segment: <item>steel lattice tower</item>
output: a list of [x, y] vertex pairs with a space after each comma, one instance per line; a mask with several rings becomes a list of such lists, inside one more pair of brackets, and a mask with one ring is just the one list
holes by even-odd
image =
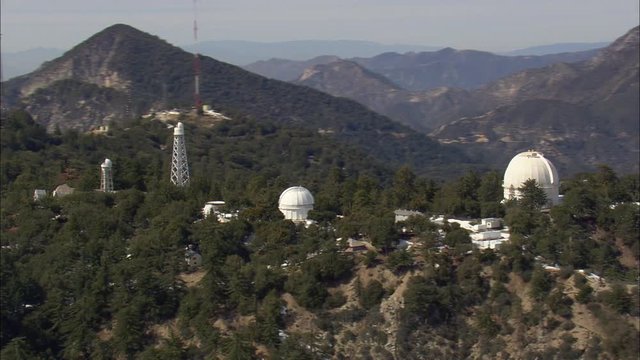
[[174, 129], [174, 135], [173, 150], [171, 172], [171, 182], [177, 186], [186, 186], [189, 181], [189, 172], [186, 149], [183, 124], [180, 121]]
[[113, 180], [112, 173], [112, 163], [110, 159], [106, 159], [101, 165], [100, 191], [105, 192], [114, 192]]

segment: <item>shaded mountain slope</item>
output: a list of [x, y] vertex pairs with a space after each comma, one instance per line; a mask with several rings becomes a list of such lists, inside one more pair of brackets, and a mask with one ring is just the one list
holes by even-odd
[[431, 134], [442, 142], [465, 144], [465, 148], [497, 158], [504, 158], [508, 152], [533, 147], [561, 158], [564, 166], [574, 171], [588, 169], [599, 163], [606, 163], [623, 172], [637, 172], [639, 161], [640, 108], [639, 91], [639, 53], [638, 28], [636, 27], [604, 49], [591, 60], [574, 64], [557, 64], [541, 69], [529, 70], [507, 77], [471, 93], [472, 98], [491, 98], [495, 103], [494, 108], [481, 115], [469, 115], [444, 125]]
[[[621, 171], [638, 171], [639, 100], [638, 87], [638, 28], [634, 28], [590, 59], [575, 63], [559, 63], [540, 68], [525, 70], [498, 80], [475, 90], [441, 88], [423, 92], [400, 90], [390, 86], [369, 88], [358, 84], [371, 84], [373, 77], [362, 79], [367, 73], [354, 67], [317, 65], [310, 71], [314, 76], [300, 79], [299, 83], [329, 92], [333, 95], [355, 99], [395, 120], [431, 135], [442, 143], [463, 145], [462, 149], [484, 157], [483, 162], [507, 162], [514, 152], [534, 148], [560, 158], [559, 168], [569, 172], [584, 171], [599, 163], [607, 163]], [[352, 86], [328, 84], [327, 81], [338, 81]], [[454, 51], [446, 48], [443, 53]], [[376, 79], [377, 84], [385, 83]]]
[[[315, 65], [307, 69], [295, 83], [310, 87], [338, 97], [343, 97], [355, 100], [375, 111], [419, 131], [427, 133], [435, 128], [459, 117], [461, 113], [477, 111], [481, 114], [477, 109], [488, 109], [494, 102], [480, 97], [471, 97], [469, 92], [462, 89], [452, 88], [438, 88], [426, 92], [405, 90], [384, 77], [363, 67], [355, 62], [344, 60], [339, 60], [331, 63]], [[488, 103], [489, 107], [483, 106], [484, 101]]]
[[[193, 87], [192, 55], [157, 38], [126, 25], [114, 25], [93, 36], [58, 58], [46, 64], [37, 71], [4, 83], [7, 98], [12, 105], [22, 104], [38, 122], [45, 124], [50, 131], [57, 127], [83, 130], [128, 116], [134, 116], [155, 109], [192, 104]], [[369, 110], [354, 101], [335, 98], [315, 90], [264, 78], [237, 67], [202, 56], [201, 61], [202, 74], [201, 91], [203, 101], [217, 109], [247, 114], [258, 120], [265, 119], [281, 124], [303, 127], [319, 131], [360, 148], [383, 160], [398, 164], [405, 163], [412, 164], [420, 171], [469, 161], [460, 151], [450, 150], [407, 128]], [[100, 102], [91, 96], [101, 92]], [[85, 105], [97, 101], [99, 106]]]
[[300, 61], [278, 58], [274, 58], [267, 60], [263, 60], [249, 64], [243, 67], [244, 69], [263, 76], [274, 79], [285, 81], [293, 81], [299, 78], [306, 69], [315, 65], [327, 64], [341, 59], [339, 57], [330, 55], [329, 55], [313, 57], [312, 59]]

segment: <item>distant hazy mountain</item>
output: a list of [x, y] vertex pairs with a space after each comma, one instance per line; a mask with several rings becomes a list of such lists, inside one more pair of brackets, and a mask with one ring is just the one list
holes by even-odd
[[[400, 53], [411, 52], [432, 51], [440, 49], [439, 47], [416, 45], [387, 45], [373, 42], [361, 41], [325, 41], [317, 40], [268, 43], [245, 41], [204, 41], [197, 45], [182, 46], [188, 51], [193, 51], [197, 48], [202, 54], [237, 65], [250, 64], [245, 67], [256, 73], [276, 79], [288, 81], [296, 79], [303, 71], [291, 76], [292, 71], [282, 74], [274, 74], [266, 66], [279, 66], [275, 64], [252, 64], [257, 61], [266, 61], [274, 58], [281, 62], [289, 60], [299, 61], [329, 55], [345, 58], [356, 57], [369, 57], [388, 52], [395, 52]], [[52, 48], [36, 48], [18, 52], [2, 52], [3, 79], [7, 80], [13, 77], [28, 73], [36, 69], [44, 62], [55, 58], [63, 54], [65, 50]], [[562, 44], [545, 45], [510, 51], [502, 55], [542, 55], [583, 51], [604, 47], [608, 43], [560, 43]]]
[[292, 81], [298, 79], [305, 69], [315, 65], [327, 64], [341, 59], [336, 56], [325, 55], [317, 57], [304, 61], [300, 61], [274, 58], [269, 60], [262, 60], [242, 67], [245, 68], [244, 69], [263, 76], [274, 79], [285, 81]]
[[[543, 56], [517, 56], [513, 57], [472, 50], [456, 50], [447, 48], [434, 52], [410, 53], [403, 54], [387, 53], [370, 58], [356, 58], [349, 60], [326, 63], [321, 62], [305, 70], [296, 82], [328, 93], [332, 95], [353, 99], [380, 113], [420, 131], [428, 132], [462, 115], [467, 115], [466, 110], [477, 111], [484, 108], [480, 104], [494, 104], [478, 95], [472, 97], [464, 95], [463, 89], [472, 89], [524, 69], [539, 68], [552, 63], [579, 61], [593, 57], [597, 50], [574, 53], [555, 54]], [[247, 68], [272, 76], [289, 71], [297, 71], [303, 62], [285, 61], [276, 62], [268, 61]], [[332, 59], [319, 59], [328, 62]]]
[[318, 64], [307, 69], [295, 83], [311, 87], [329, 94], [352, 99], [383, 115], [396, 115], [394, 119], [407, 125], [413, 125], [410, 121], [395, 113], [391, 108], [407, 99], [408, 92], [400, 88], [384, 77], [369, 70], [354, 62], [343, 60], [339, 60], [326, 64]]
[[623, 173], [640, 171], [640, 121], [639, 66], [640, 40], [638, 26], [599, 52], [593, 59], [573, 64], [556, 64], [540, 69], [527, 70], [507, 77], [466, 95], [471, 98], [491, 99], [488, 103], [463, 117], [444, 125], [431, 134], [443, 143], [457, 143], [474, 152], [496, 159], [503, 159], [518, 151], [533, 147], [547, 154], [568, 169], [578, 170], [601, 163], [606, 163]]
[[339, 60], [326, 64], [320, 64], [307, 68], [295, 83], [311, 87], [335, 96], [348, 98], [360, 102], [375, 111], [422, 132], [427, 133], [448, 121], [456, 119], [460, 113], [461, 109], [476, 109], [479, 104], [475, 103], [477, 99], [465, 95], [469, 93], [463, 89], [447, 88], [441, 88], [429, 91], [412, 91], [404, 89], [383, 76], [368, 69], [353, 61]]
[[[478, 156], [480, 162], [505, 162], [516, 152], [533, 148], [548, 154], [563, 171], [573, 172], [586, 170], [600, 163], [606, 163], [623, 172], [638, 171], [639, 163], [640, 110], [639, 95], [639, 51], [638, 28], [635, 28], [590, 59], [574, 63], [556, 63], [546, 67], [525, 70], [508, 76], [473, 90], [442, 88], [426, 91], [410, 91], [398, 89], [398, 81], [382, 80], [379, 74], [364, 70], [352, 62], [337, 62], [312, 67], [305, 72], [298, 82], [340, 96], [356, 99], [371, 108], [421, 131], [429, 132], [442, 143], [456, 144]], [[443, 52], [454, 52], [448, 48]]]
[[607, 46], [610, 42], [591, 42], [587, 43], [561, 43], [529, 47], [505, 52], [504, 55], [516, 56], [517, 55], [540, 55], [555, 54], [569, 52], [576, 52], [597, 49]]
[[[346, 60], [355, 62], [374, 72], [381, 74], [404, 89], [417, 91], [437, 88], [442, 86], [469, 89], [475, 88], [505, 76], [525, 69], [541, 67], [554, 63], [563, 62], [575, 62], [587, 59], [595, 55], [598, 50], [591, 50], [572, 53], [553, 54], [541, 56], [507, 56], [472, 50], [456, 50], [449, 47], [435, 52], [411, 52], [403, 54], [395, 53], [385, 53], [369, 58], [357, 57]], [[336, 59], [332, 57], [320, 57], [305, 61], [299, 61], [276, 59], [254, 63], [243, 67], [248, 70], [270, 78], [286, 81], [290, 81], [299, 77], [307, 66], [326, 64]]]
[[[193, 102], [193, 84], [192, 55], [154, 36], [120, 23], [99, 32], [56, 59], [49, 62], [36, 71], [2, 83], [8, 105], [19, 105], [31, 113], [36, 121], [44, 125], [51, 131], [57, 127], [84, 130], [144, 113], [151, 108], [159, 109], [178, 105], [189, 107]], [[260, 121], [264, 120], [285, 126], [295, 126], [318, 132], [366, 152], [383, 161], [392, 164], [410, 163], [420, 173], [438, 168], [439, 173], [468, 162], [462, 151], [441, 145], [424, 135], [374, 112], [351, 100], [336, 98], [310, 88], [265, 78], [232, 65], [203, 56], [201, 60], [202, 76], [200, 89], [203, 102], [226, 113], [238, 112]]]
[[36, 69], [44, 62], [55, 58], [63, 54], [64, 50], [52, 48], [42, 48], [37, 48], [16, 52], [2, 52], [2, 72], [3, 80], [7, 80], [20, 75], [28, 73]]
[[405, 89], [418, 91], [436, 88], [444, 86], [470, 89], [478, 87], [505, 76], [525, 69], [542, 67], [553, 63], [564, 62], [575, 62], [590, 58], [596, 54], [596, 50], [573, 53], [554, 54], [541, 56], [505, 56], [477, 50], [456, 50], [449, 47], [438, 51], [400, 54], [396, 53], [386, 53], [370, 58], [358, 58], [350, 59], [369, 69], [384, 76]]
[[202, 54], [233, 64], [243, 66], [257, 61], [271, 59], [306, 60], [325, 55], [331, 55], [343, 58], [352, 57], [370, 57], [381, 53], [388, 52], [431, 51], [439, 49], [441, 47], [400, 44], [383, 44], [375, 42], [352, 40], [307, 40], [276, 42], [233, 41], [227, 40], [225, 41], [207, 41], [192, 45], [181, 46], [187, 51], [192, 52], [197, 51]]

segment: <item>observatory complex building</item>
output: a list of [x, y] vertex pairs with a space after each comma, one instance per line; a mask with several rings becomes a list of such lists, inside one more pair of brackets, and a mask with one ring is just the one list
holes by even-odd
[[517, 154], [510, 162], [505, 172], [503, 182], [504, 196], [504, 200], [517, 199], [523, 195], [519, 189], [528, 180], [533, 179], [545, 193], [548, 200], [548, 205], [551, 206], [558, 204], [560, 199], [559, 194], [559, 179], [557, 171], [553, 164], [539, 152], [531, 150]]
[[305, 222], [307, 219], [308, 212], [313, 209], [314, 199], [310, 191], [302, 186], [294, 186], [283, 191], [279, 198], [279, 209], [287, 220], [291, 220], [295, 222]]

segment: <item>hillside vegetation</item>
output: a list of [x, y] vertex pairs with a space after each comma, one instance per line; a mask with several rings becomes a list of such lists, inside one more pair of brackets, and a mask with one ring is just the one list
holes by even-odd
[[[2, 117], [1, 148], [1, 329], [1, 359], [67, 358], [206, 359], [318, 359], [335, 358], [418, 359], [426, 358], [635, 359], [638, 354], [638, 331], [639, 187], [638, 175], [619, 176], [607, 167], [563, 181], [564, 204], [542, 213], [540, 191], [535, 182], [524, 184], [524, 199], [502, 204], [501, 174], [470, 172], [446, 184], [418, 176], [408, 167], [390, 168], [361, 153], [314, 132], [233, 116], [233, 120], [202, 126], [185, 119], [192, 178], [190, 186], [178, 189], [168, 182], [172, 132], [163, 122], [138, 120], [112, 127], [106, 135], [87, 135], [70, 130], [48, 133], [25, 112], [16, 112]], [[436, 225], [424, 217], [412, 217], [403, 223], [394, 223], [393, 210], [402, 208], [466, 218], [504, 216], [512, 237], [499, 251], [473, 249], [468, 233], [455, 224]], [[318, 222], [308, 227], [284, 220], [277, 208], [278, 194], [291, 185], [303, 185], [312, 191], [317, 202], [310, 216]], [[200, 210], [208, 200], [225, 200], [229, 211], [239, 210], [238, 219], [222, 224], [213, 217], [203, 219]], [[97, 193], [99, 164], [108, 156], [113, 161], [116, 193]], [[51, 189], [64, 181], [77, 189], [72, 196], [32, 201], [34, 188]], [[184, 249], [188, 244], [200, 249], [204, 266], [190, 269], [184, 260]], [[369, 251], [352, 254], [344, 251], [348, 237], [363, 239], [372, 245]], [[402, 229], [409, 229], [415, 246], [409, 250], [397, 250], [397, 240], [408, 235]], [[544, 266], [557, 264], [559, 271], [550, 271]]]

